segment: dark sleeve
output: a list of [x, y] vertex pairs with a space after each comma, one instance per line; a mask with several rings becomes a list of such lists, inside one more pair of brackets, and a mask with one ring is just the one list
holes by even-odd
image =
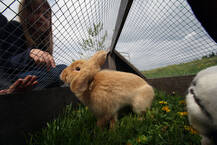
[[0, 14], [0, 29], [5, 26], [8, 22], [7, 18], [1, 13]]
[[217, 41], [217, 0], [187, 0], [189, 4], [190, 5], [193, 12], [196, 17], [200, 22], [203, 27], [204, 27], [207, 32], [212, 38], [216, 43]]
[[32, 60], [29, 55], [31, 50], [31, 48], [26, 48], [28, 49], [24, 51], [14, 56], [13, 56], [9, 59], [11, 64], [15, 67], [25, 67], [29, 66], [32, 61]]
[[1, 13], [0, 14], [0, 48], [2, 48], [3, 38], [4, 40], [5, 35], [4, 30], [8, 22], [7, 18]]
[[31, 49], [32, 48], [27, 48], [26, 41], [21, 24], [19, 22], [13, 21], [11, 21], [7, 23], [7, 24], [4, 28], [4, 38], [2, 38], [2, 45], [0, 49], [0, 62], [5, 68], [9, 67], [18, 70], [22, 70], [34, 62], [33, 61], [29, 56], [29, 53]]

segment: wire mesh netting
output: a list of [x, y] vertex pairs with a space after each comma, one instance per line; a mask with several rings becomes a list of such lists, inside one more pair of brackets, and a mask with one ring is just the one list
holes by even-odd
[[[129, 54], [129, 57], [125, 57], [141, 71], [146, 70], [153, 70], [151, 71], [145, 71], [148, 77], [161, 77], [179, 75], [186, 75], [195, 74], [198, 70], [211, 65], [217, 64], [216, 54], [217, 52], [217, 45], [209, 36], [195, 17], [191, 9], [186, 0], [148, 0], [144, 1], [138, 0], [134, 1], [118, 42], [116, 48], [120, 52], [124, 52]], [[165, 68], [161, 68], [172, 65], [174, 66]], [[183, 64], [181, 65], [174, 65], [176, 64]], [[203, 61], [200, 60], [204, 57]]]
[[[112, 0], [108, 1], [93, 0], [89, 1], [83, 0], [78, 1], [64, 0], [55, 1], [51, 0], [50, 1], [40, 0], [24, 1], [26, 0], [5, 0], [0, 1], [1, 21], [1, 36], [0, 40], [1, 48], [1, 88], [6, 88], [18, 79], [23, 78], [27, 75], [35, 75], [40, 79], [37, 88], [60, 86], [61, 82], [59, 79], [60, 72], [67, 66], [71, 64], [75, 60], [89, 57], [98, 50], [105, 49], [109, 47], [114, 28], [120, 2]], [[50, 28], [44, 24], [49, 17], [52, 17], [51, 33], [48, 32]], [[46, 67], [52, 66], [52, 56], [57, 67], [48, 71]], [[25, 33], [29, 33], [34, 43], [30, 43]], [[32, 52], [32, 49], [38, 49], [44, 52], [38, 51], [34, 53], [36, 56], [31, 56]], [[48, 13], [50, 8], [52, 11], [51, 15]], [[4, 20], [8, 18], [8, 22], [4, 22]]]
[[[19, 78], [23, 78], [29, 74], [38, 76], [42, 88], [47, 87], [60, 86], [59, 75], [62, 69], [77, 59], [87, 58], [100, 49], [108, 49], [110, 46], [120, 5], [120, 1], [112, 0], [107, 1], [97, 0], [48, 0], [48, 5], [46, 0], [32, 0], [24, 4], [25, 0], [2, 0], [0, 3], [1, 21], [0, 26], [1, 37], [0, 38], [1, 88], [6, 88]], [[146, 77], [157, 77], [194, 74], [200, 69], [217, 63], [216, 55], [217, 51], [217, 45], [209, 36], [195, 17], [191, 9], [186, 0], [134, 0], [132, 5], [122, 32], [115, 49], [134, 65], [141, 71], [145, 71]], [[173, 67], [167, 69], [166, 73], [162, 72], [159, 68], [165, 67], [173, 65]], [[57, 67], [52, 68], [53, 63], [53, 58]], [[50, 71], [46, 70], [51, 66]], [[8, 22], [4, 19], [7, 18]]]

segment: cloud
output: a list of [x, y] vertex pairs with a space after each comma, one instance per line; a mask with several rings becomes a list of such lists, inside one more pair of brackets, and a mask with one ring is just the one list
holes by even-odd
[[188, 34], [184, 37], [186, 39], [190, 39], [196, 35], [198, 34], [194, 31]]

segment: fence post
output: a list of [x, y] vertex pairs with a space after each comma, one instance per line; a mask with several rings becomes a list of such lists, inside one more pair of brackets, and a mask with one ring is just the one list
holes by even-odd
[[113, 35], [111, 44], [109, 48], [109, 51], [106, 62], [103, 68], [107, 68], [111, 69], [116, 70], [116, 63], [115, 59], [116, 55], [114, 54], [113, 50], [115, 50], [116, 45], [122, 30], [128, 14], [130, 9], [133, 2], [133, 0], [121, 0], [121, 2], [118, 14], [116, 23], [115, 28], [114, 34]]

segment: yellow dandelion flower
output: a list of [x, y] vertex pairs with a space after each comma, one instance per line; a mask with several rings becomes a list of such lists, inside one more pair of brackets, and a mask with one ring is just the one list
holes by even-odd
[[167, 102], [165, 101], [159, 101], [159, 104], [167, 104]]
[[88, 107], [85, 107], [85, 110], [88, 110]]
[[188, 112], [178, 112], [178, 113], [180, 116], [184, 116], [188, 115]]
[[179, 104], [184, 104], [185, 105], [186, 104], [185, 100], [181, 100], [180, 102], [179, 100]]
[[190, 129], [191, 134], [198, 134], [198, 131], [193, 128]]
[[170, 112], [170, 110], [168, 106], [164, 106], [163, 108], [162, 106], [162, 110], [166, 112]]
[[198, 133], [195, 129], [190, 126], [184, 126], [185, 130], [189, 131], [191, 134], [198, 134]]

